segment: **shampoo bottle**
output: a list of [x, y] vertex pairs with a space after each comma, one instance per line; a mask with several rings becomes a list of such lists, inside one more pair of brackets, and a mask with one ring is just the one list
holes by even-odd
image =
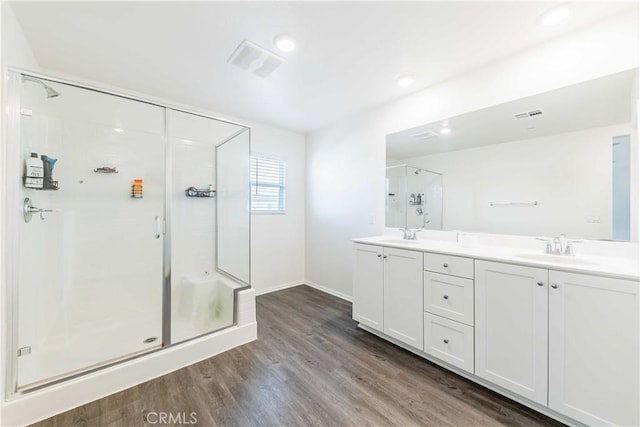
[[31, 153], [30, 157], [25, 160], [24, 186], [28, 188], [43, 189], [44, 168], [42, 160], [38, 158], [37, 153]]

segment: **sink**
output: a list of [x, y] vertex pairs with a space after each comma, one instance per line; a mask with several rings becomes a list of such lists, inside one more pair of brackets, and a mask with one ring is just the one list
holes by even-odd
[[415, 244], [416, 244], [420, 241], [416, 240], [410, 240], [399, 238], [384, 238], [379, 240], [380, 243], [402, 244], [410, 244], [408, 245]]
[[586, 266], [591, 265], [597, 265], [597, 263], [583, 258], [572, 256], [566, 256], [549, 254], [535, 253], [520, 253], [513, 256], [524, 259], [533, 260], [531, 261], [549, 262], [568, 265], [582, 265]]

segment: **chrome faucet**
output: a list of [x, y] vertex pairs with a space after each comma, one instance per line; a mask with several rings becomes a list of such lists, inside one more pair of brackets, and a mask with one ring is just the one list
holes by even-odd
[[546, 254], [558, 255], [575, 256], [575, 253], [573, 248], [573, 244], [577, 243], [581, 243], [584, 241], [581, 239], [567, 239], [565, 235], [562, 234], [553, 238], [539, 237], [535, 239], [545, 241], [546, 245], [544, 252]]
[[406, 228], [402, 228], [399, 230], [403, 232], [403, 239], [408, 240], [417, 240], [417, 232], [421, 231], [420, 229], [414, 230], [415, 229]]

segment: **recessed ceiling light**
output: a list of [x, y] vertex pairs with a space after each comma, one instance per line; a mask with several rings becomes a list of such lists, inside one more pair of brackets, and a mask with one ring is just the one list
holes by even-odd
[[285, 52], [291, 52], [295, 50], [295, 41], [291, 37], [287, 35], [282, 34], [277, 36], [274, 40], [275, 45], [280, 51]]
[[440, 129], [440, 133], [444, 135], [451, 133], [451, 129], [447, 127], [443, 127], [445, 128]]
[[124, 129], [120, 128], [114, 128], [113, 130], [116, 132], [122, 133], [123, 131], [124, 133]]
[[414, 80], [413, 76], [409, 75], [404, 75], [400, 77], [399, 77], [396, 82], [399, 87], [405, 87], [409, 86], [414, 83], [415, 80]]
[[565, 7], [554, 8], [549, 10], [542, 15], [539, 22], [541, 26], [546, 26], [544, 27], [552, 26], [556, 25], [565, 20], [570, 14], [570, 10]]

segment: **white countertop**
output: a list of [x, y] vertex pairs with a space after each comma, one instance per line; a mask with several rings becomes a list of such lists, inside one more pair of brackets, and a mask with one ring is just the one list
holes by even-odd
[[590, 255], [563, 256], [555, 255], [546, 255], [541, 250], [537, 251], [522, 248], [489, 246], [464, 247], [454, 242], [425, 239], [411, 240], [405, 240], [396, 236], [376, 236], [374, 237], [358, 238], [352, 239], [353, 242], [426, 252], [431, 252], [466, 257], [483, 260], [503, 262], [570, 272], [592, 274], [629, 280], [640, 281], [640, 260], [631, 258], [619, 258]]

